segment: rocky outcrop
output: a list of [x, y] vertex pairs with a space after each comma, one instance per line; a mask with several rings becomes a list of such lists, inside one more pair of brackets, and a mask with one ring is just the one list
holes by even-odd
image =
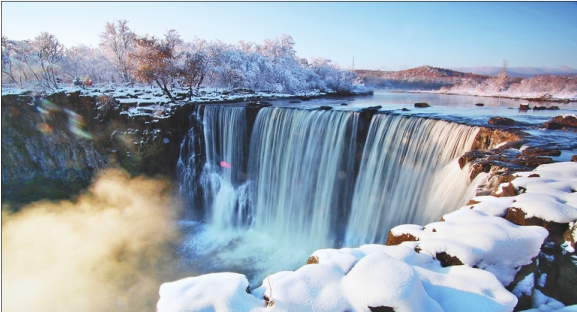
[[553, 117], [551, 121], [546, 121], [548, 122], [543, 123], [542, 127], [547, 129], [554, 130], [567, 130], [571, 128], [577, 128], [577, 117], [574, 115], [558, 115], [560, 116]]
[[2, 201], [25, 202], [46, 198], [68, 198], [87, 186], [96, 172], [108, 166], [120, 166], [132, 174], [160, 175], [173, 176], [182, 139], [188, 128], [188, 116], [192, 106], [183, 106], [169, 114], [153, 112], [146, 114], [128, 114], [129, 107], [121, 106], [113, 98], [106, 96], [84, 96], [77, 92], [66, 93], [62, 92], [43, 97], [27, 94], [2, 96]]
[[426, 108], [431, 106], [427, 103], [422, 102], [420, 103], [416, 103], [415, 102], [414, 107], [421, 108]]

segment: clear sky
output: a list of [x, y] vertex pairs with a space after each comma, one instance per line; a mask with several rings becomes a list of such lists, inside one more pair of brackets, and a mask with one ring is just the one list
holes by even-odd
[[260, 43], [265, 39], [272, 39], [284, 33], [293, 36], [298, 57], [324, 57], [346, 68], [350, 67], [354, 56], [356, 69], [376, 69], [397, 70], [426, 65], [445, 67], [501, 66], [503, 58], [508, 61], [510, 67], [524, 66], [556, 68], [562, 66], [577, 68], [577, 3], [573, 2], [310, 2], [94, 2], [2, 2], [2, 35], [15, 40], [32, 39], [43, 31], [54, 34], [66, 47], [81, 44], [97, 46], [105, 23], [118, 19], [127, 19], [129, 27], [139, 35], [147, 34], [161, 36], [168, 30], [175, 29], [185, 41], [196, 37], [208, 40], [220, 40], [227, 43], [236, 43], [241, 40]]

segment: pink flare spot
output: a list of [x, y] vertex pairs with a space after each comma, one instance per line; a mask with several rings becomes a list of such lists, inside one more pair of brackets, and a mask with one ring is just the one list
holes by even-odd
[[232, 168], [231, 167], [231, 165], [225, 161], [221, 161], [220, 165], [222, 165], [220, 166], [228, 169]]

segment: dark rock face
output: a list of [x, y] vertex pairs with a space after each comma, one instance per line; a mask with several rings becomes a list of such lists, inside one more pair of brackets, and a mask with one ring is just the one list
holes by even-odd
[[515, 124], [515, 121], [512, 119], [504, 117], [499, 117], [493, 117], [489, 119], [488, 123], [494, 125], [504, 125], [511, 126]]
[[24, 203], [45, 198], [51, 199], [68, 198], [87, 186], [96, 172], [108, 166], [120, 166], [132, 174], [162, 175], [169, 176], [173, 175], [182, 139], [188, 128], [188, 107], [181, 108], [182, 114], [177, 114], [163, 118], [152, 115], [139, 115], [130, 117], [113, 98], [81, 96], [79, 92], [52, 94], [43, 98], [33, 98], [29, 96], [9, 95], [2, 96], [2, 202]]
[[[74, 113], [70, 108], [72, 102], [78, 106], [79, 111], [85, 110], [85, 98], [81, 103], [79, 97], [73, 94], [70, 99], [64, 94], [57, 94], [43, 100], [32, 101], [32, 97], [8, 96], [2, 96], [2, 200], [8, 200], [18, 202], [24, 202], [46, 198], [67, 198], [69, 193], [78, 191], [89, 184], [94, 173], [104, 167], [106, 160], [97, 150], [97, 142], [83, 130], [84, 120], [81, 115]], [[64, 105], [58, 105], [53, 102], [58, 101]]]

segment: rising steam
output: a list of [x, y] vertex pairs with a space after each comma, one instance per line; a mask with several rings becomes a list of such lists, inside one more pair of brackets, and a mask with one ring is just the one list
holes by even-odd
[[2, 311], [153, 311], [158, 298], [158, 289], [161, 283], [179, 278], [175, 263], [173, 247], [178, 243], [179, 233], [174, 221], [177, 211], [169, 183], [143, 178], [131, 179], [121, 171], [109, 170], [104, 173], [87, 192], [73, 202], [67, 201], [56, 203], [42, 202], [33, 204], [16, 213], [2, 212]]

